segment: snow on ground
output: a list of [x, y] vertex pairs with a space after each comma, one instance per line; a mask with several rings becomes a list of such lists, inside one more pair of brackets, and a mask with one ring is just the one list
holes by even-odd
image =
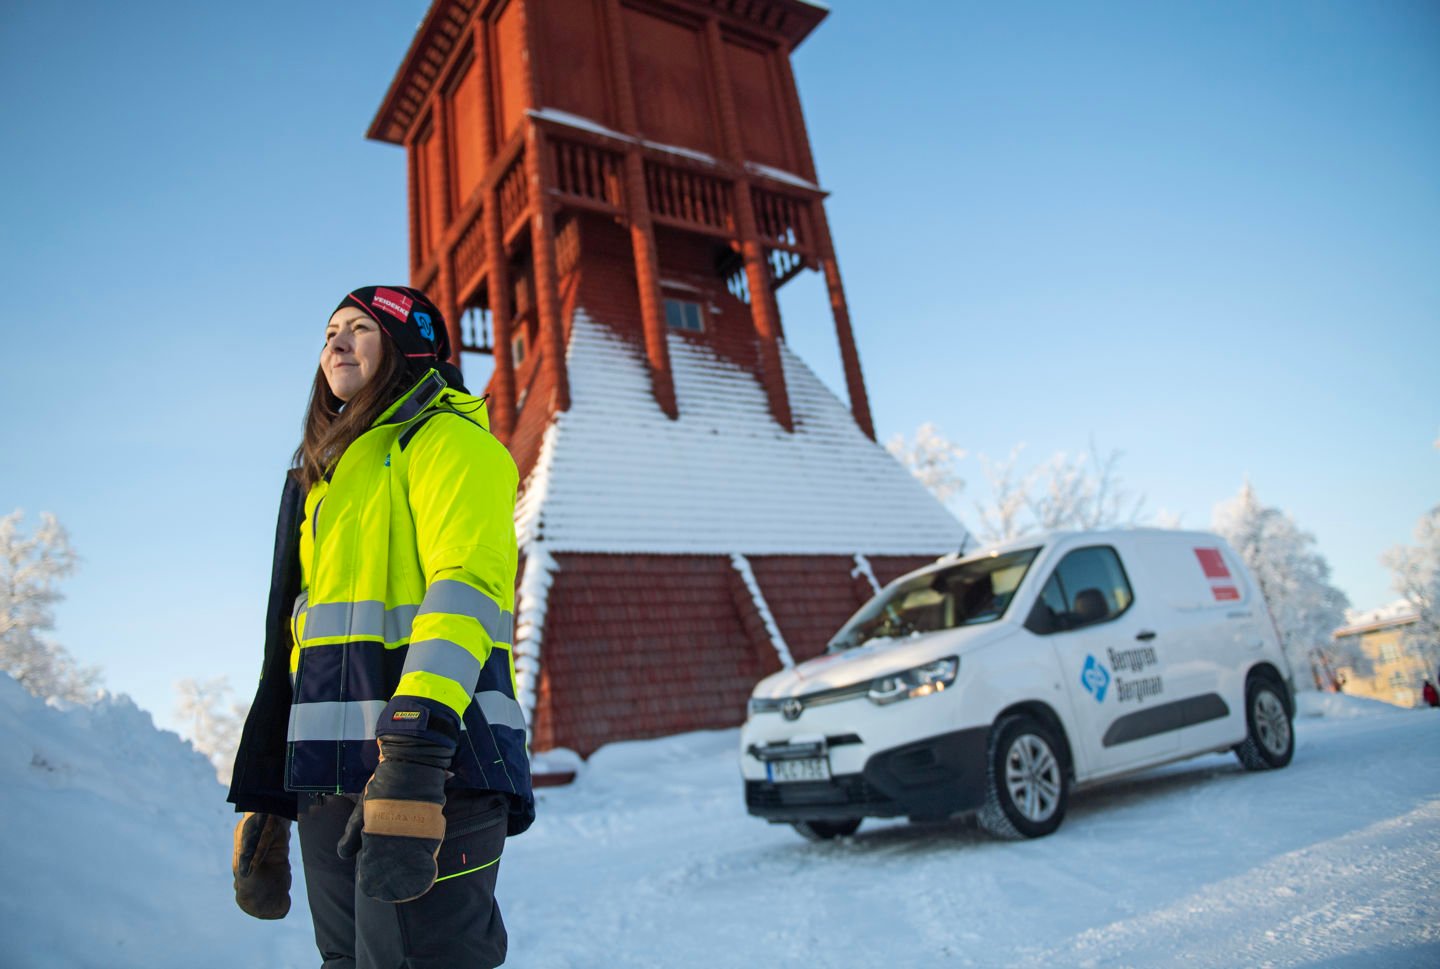
[[[733, 729], [608, 746], [591, 758], [572, 787], [541, 790], [540, 819], [529, 833], [509, 843], [499, 882], [515, 968], [712, 967], [1106, 966], [1436, 966], [1440, 957], [1440, 713], [1310, 695], [1303, 697], [1295, 762], [1284, 771], [1249, 775], [1227, 754], [1194, 759], [1080, 793], [1056, 836], [1025, 843], [993, 843], [965, 820], [920, 824], [869, 821], [854, 837], [817, 845], [744, 814]], [[47, 708], [0, 676], [0, 830], [5, 882], [0, 889], [0, 962], [6, 966], [297, 967], [317, 965], [300, 884], [290, 916], [279, 924], [251, 921], [232, 906], [229, 869], [231, 815], [207, 762], [121, 697], [89, 710]]]
[[189, 967], [308, 966], [316, 963], [304, 905], [285, 922], [263, 925], [240, 912], [234, 904], [230, 870], [231, 834], [235, 818], [208, 760], [171, 732], [163, 732], [127, 697], [106, 697], [92, 707], [55, 708], [32, 697], [11, 677], [0, 673], [0, 866], [0, 964], [9, 969], [92, 967], [108, 969]]

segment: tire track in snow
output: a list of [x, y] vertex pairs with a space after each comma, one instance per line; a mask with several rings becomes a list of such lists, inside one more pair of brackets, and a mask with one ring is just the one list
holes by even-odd
[[1433, 800], [1419, 808], [1352, 833], [1277, 857], [1239, 876], [1223, 880], [1157, 911], [1080, 933], [1065, 944], [1028, 957], [1018, 965], [1098, 967], [1178, 965], [1200, 967], [1279, 967], [1312, 965], [1335, 959], [1334, 965], [1400, 967], [1440, 965], [1440, 800]]

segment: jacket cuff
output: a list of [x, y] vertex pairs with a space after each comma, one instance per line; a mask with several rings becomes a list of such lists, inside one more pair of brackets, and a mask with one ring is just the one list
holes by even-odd
[[376, 722], [376, 736], [408, 736], [443, 746], [452, 751], [457, 747], [460, 733], [460, 720], [453, 710], [441, 702], [426, 698], [397, 694], [382, 711]]

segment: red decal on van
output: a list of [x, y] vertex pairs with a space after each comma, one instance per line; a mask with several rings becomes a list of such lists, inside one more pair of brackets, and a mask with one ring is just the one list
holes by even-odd
[[1230, 573], [1218, 548], [1195, 548], [1194, 550], [1206, 578], [1211, 579], [1230, 577]]
[[1217, 601], [1229, 601], [1238, 600], [1240, 596], [1238, 589], [1232, 586], [1212, 586], [1212, 590], [1214, 597]]

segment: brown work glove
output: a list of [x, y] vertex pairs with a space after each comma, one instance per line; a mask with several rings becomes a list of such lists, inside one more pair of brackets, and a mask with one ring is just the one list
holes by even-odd
[[380, 761], [358, 802], [336, 848], [341, 858], [356, 858], [357, 884], [365, 895], [380, 901], [399, 903], [419, 898], [431, 889], [438, 875], [436, 857], [444, 837], [446, 823], [442, 812], [446, 801], [444, 790], [452, 749], [409, 736], [383, 736], [379, 738]]
[[236, 903], [245, 913], [259, 919], [271, 920], [284, 918], [290, 907], [291, 872], [289, 858], [290, 821], [282, 816], [259, 813], [245, 813], [235, 827], [232, 865]]

